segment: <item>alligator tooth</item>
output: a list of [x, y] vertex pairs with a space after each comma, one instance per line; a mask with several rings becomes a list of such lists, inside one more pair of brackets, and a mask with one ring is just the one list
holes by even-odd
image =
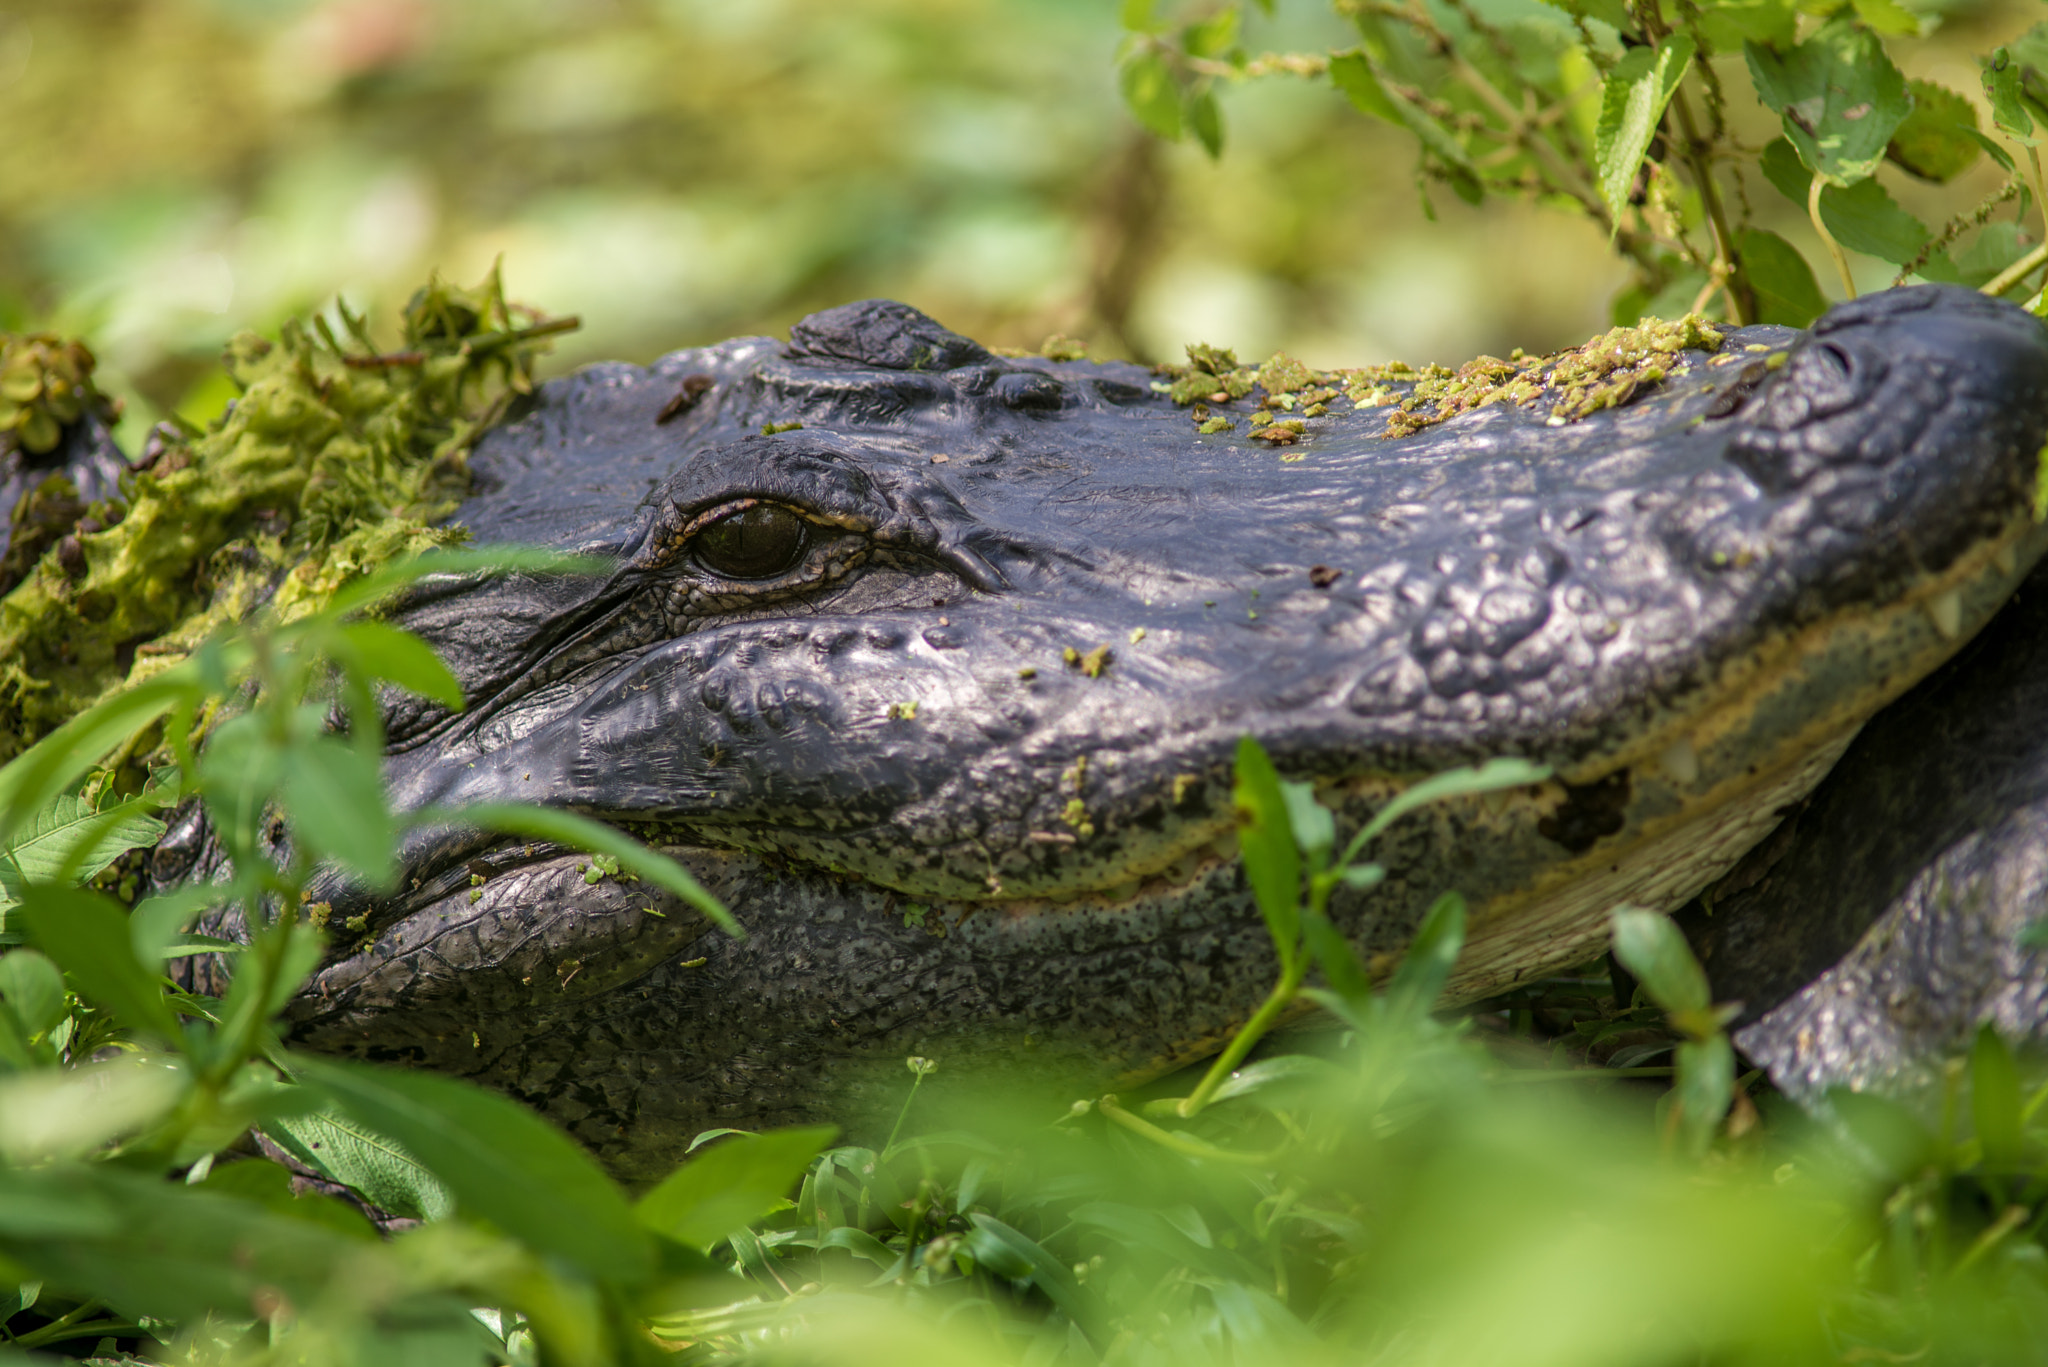
[[2016, 571], [2016, 553], [2011, 543], [2001, 543], [1992, 552], [1993, 562], [2002, 574], [2011, 575]]
[[1930, 619], [1938, 632], [1946, 639], [1953, 640], [1959, 636], [1961, 625], [1961, 602], [1959, 589], [1950, 589], [1927, 601], [1925, 608]]
[[1665, 750], [1659, 757], [1660, 768], [1673, 781], [1682, 786], [1690, 786], [1698, 780], [1700, 773], [1699, 757], [1691, 738], [1681, 738]]

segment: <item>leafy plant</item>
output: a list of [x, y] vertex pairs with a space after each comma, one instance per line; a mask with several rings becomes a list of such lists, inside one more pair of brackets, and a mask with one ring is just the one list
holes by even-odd
[[[2048, 262], [2048, 244], [2021, 231], [2044, 204], [2036, 122], [2048, 122], [2048, 23], [1980, 57], [1990, 134], [1967, 95], [1928, 80], [1907, 80], [1891, 53], [1925, 40], [1941, 16], [1886, 0], [1547, 0], [1554, 18], [1507, 12], [1478, 0], [1332, 0], [1358, 34], [1355, 46], [1326, 53], [1249, 52], [1239, 41], [1243, 4], [1206, 2], [1169, 19], [1149, 0], [1126, 2], [1120, 88], [1136, 120], [1165, 139], [1191, 131], [1213, 156], [1224, 146], [1217, 88], [1276, 74], [1326, 80], [1360, 112], [1403, 129], [1415, 139], [1418, 185], [1442, 184], [1473, 205], [1492, 195], [1525, 195], [1590, 217], [1633, 268], [1634, 282], [1615, 302], [1615, 321], [1713, 310], [1735, 322], [1805, 326], [1826, 306], [1811, 263], [1789, 240], [1757, 223], [1748, 190], [1754, 172], [1805, 212], [1847, 297], [1858, 294], [1851, 254], [1876, 257], [1906, 279], [1963, 282], [1995, 295], [2016, 292]], [[1896, 202], [1879, 178], [1881, 168], [1934, 186], [1954, 183], [1983, 155], [2006, 173], [2002, 185], [1974, 205], [1962, 200], [1938, 232]], [[1752, 142], [1759, 115], [1777, 124], [1781, 136]], [[2006, 203], [2016, 205], [2011, 223], [1989, 222]]]

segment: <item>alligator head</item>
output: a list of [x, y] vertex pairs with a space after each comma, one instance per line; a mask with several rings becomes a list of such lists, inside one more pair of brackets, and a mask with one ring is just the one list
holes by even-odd
[[[1048, 1069], [1131, 1078], [1194, 1060], [1226, 1038], [1270, 986], [1274, 959], [1236, 858], [1229, 764], [1247, 733], [1355, 824], [1414, 779], [1499, 754], [1552, 765], [1555, 781], [1410, 817], [1383, 844], [1384, 885], [1340, 895], [1332, 912], [1376, 970], [1393, 961], [1434, 894], [1461, 889], [1474, 915], [1452, 993], [1469, 1000], [1599, 953], [1614, 903], [1675, 907], [1720, 873], [1822, 774], [1861, 722], [1987, 619], [2039, 550], [2028, 503], [2048, 405], [2048, 340], [2031, 317], [1961, 290], [1894, 290], [1836, 310], [1810, 333], [1736, 329], [1718, 354], [1674, 352], [1631, 402], [1564, 424], [1548, 395], [1487, 405], [1411, 435], [1387, 437], [1390, 410], [1332, 397], [1288, 446], [1252, 439], [1243, 416], [1262, 390], [1215, 409], [1235, 426], [1203, 433], [1144, 368], [997, 356], [898, 304], [858, 304], [805, 319], [787, 345], [755, 338], [557, 380], [475, 452], [478, 494], [457, 516], [477, 537], [609, 556], [607, 574], [430, 580], [396, 616], [446, 655], [472, 700], [460, 715], [394, 699], [388, 784], [403, 808], [497, 798], [559, 804], [615, 821], [676, 854], [737, 913], [749, 935], [730, 941], [666, 895], [603, 875], [569, 852], [443, 830], [415, 836], [397, 897], [331, 886], [335, 923], [359, 926], [292, 1009], [301, 1044], [423, 1063], [495, 1083], [542, 1105], [625, 1173], [656, 1174], [701, 1127], [771, 1122], [900, 1094], [901, 1057], [999, 1049]], [[175, 864], [198, 833], [182, 830], [158, 854]]]

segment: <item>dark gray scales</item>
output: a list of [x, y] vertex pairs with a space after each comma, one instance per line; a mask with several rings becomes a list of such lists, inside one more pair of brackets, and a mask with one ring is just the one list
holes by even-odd
[[[556, 380], [476, 450], [477, 493], [457, 515], [481, 541], [518, 541], [613, 557], [608, 574], [430, 581], [396, 617], [445, 654], [471, 699], [460, 716], [394, 699], [388, 782], [400, 807], [507, 798], [565, 805], [616, 822], [676, 854], [736, 911], [749, 937], [729, 941], [665, 894], [581, 872], [574, 853], [437, 829], [410, 841], [402, 891], [384, 898], [330, 879], [316, 894], [357, 924], [289, 1015], [300, 1046], [429, 1065], [502, 1087], [551, 1113], [623, 1173], [658, 1175], [701, 1128], [859, 1115], [900, 1098], [903, 1056], [1004, 1057], [1044, 1076], [1098, 1082], [1152, 1075], [1211, 1051], [1269, 988], [1273, 957], [1232, 848], [1229, 765], [1239, 736], [1256, 735], [1288, 777], [1317, 780], [1347, 828], [1427, 773], [1505, 753], [1555, 766], [1558, 782], [1409, 819], [1382, 848], [1388, 883], [1340, 896], [1333, 913], [1369, 961], [1388, 963], [1436, 893], [1457, 886], [1477, 911], [1455, 993], [1477, 997], [1597, 952], [1615, 900], [1675, 907], [1720, 873], [1812, 782], [1857, 723], [1933, 667], [1992, 612], [2040, 549], [2026, 514], [2048, 411], [2048, 343], [2034, 319], [1963, 290], [1925, 288], [1878, 295], [1835, 312], [1811, 333], [1732, 331], [1728, 366], [1691, 352], [1625, 407], [1552, 427], [1547, 404], [1490, 406], [1406, 438], [1382, 439], [1388, 414], [1338, 400], [1284, 451], [1248, 437], [1249, 397], [1219, 409], [1237, 428], [1204, 436], [1139, 366], [999, 358], [900, 304], [857, 304], [804, 320], [788, 345], [756, 338]], [[165, 879], [204, 874], [213, 855], [196, 821], [157, 851]]]

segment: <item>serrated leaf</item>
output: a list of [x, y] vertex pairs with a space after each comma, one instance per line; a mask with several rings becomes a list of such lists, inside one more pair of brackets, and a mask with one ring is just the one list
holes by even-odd
[[1238, 817], [1238, 834], [1245, 873], [1282, 963], [1291, 963], [1298, 942], [1301, 871], [1298, 849], [1279, 775], [1263, 748], [1251, 736], [1241, 738], [1237, 750], [1232, 804]]
[[759, 1134], [734, 1136], [688, 1160], [636, 1203], [635, 1215], [643, 1225], [681, 1243], [703, 1250], [781, 1207], [790, 1189], [799, 1183], [812, 1160], [838, 1134], [835, 1126], [818, 1126], [767, 1131]]
[[1964, 95], [1930, 81], [1916, 79], [1907, 83], [1914, 107], [1890, 140], [1886, 155], [1891, 161], [1921, 179], [1943, 184], [1953, 179], [1973, 164], [1982, 150], [1975, 136], [1978, 132], [1975, 108]]
[[114, 748], [183, 701], [194, 700], [200, 692], [195, 670], [180, 665], [145, 683], [112, 696], [79, 714], [0, 769], [0, 845], [12, 841], [24, 822], [57, 795], [71, 790]]
[[1849, 18], [1837, 18], [1826, 24], [1805, 41], [1783, 53], [1755, 42], [1747, 43], [1744, 50], [1759, 99], [1780, 116], [1784, 131], [1806, 166], [1832, 184], [1845, 186], [1873, 173], [1890, 140], [1912, 108], [1903, 76], [1892, 62], [1877, 35]]
[[1983, 74], [1984, 91], [1991, 106], [1994, 125], [2018, 141], [2031, 144], [2034, 120], [2021, 91], [2021, 68], [2008, 48], [2002, 47], [1993, 51], [1986, 63]]
[[1614, 66], [1603, 81], [1601, 111], [1596, 135], [1595, 156], [1600, 194], [1613, 212], [1616, 231], [1632, 185], [1666, 107], [1689, 68], [1696, 49], [1693, 40], [1685, 34], [1671, 34], [1653, 48], [1631, 48]]
[[432, 1221], [452, 1215], [455, 1202], [447, 1187], [423, 1164], [395, 1140], [339, 1112], [327, 1111], [271, 1119], [262, 1126], [267, 1137], [312, 1169], [362, 1195], [368, 1202], [393, 1215]]
[[1807, 262], [1787, 240], [1766, 230], [1748, 229], [1737, 235], [1742, 267], [1749, 279], [1758, 303], [1758, 322], [1801, 328], [1809, 326], [1827, 307]]
[[0, 903], [19, 902], [19, 888], [24, 881], [43, 882], [53, 881], [68, 861], [72, 865], [72, 881], [87, 882], [126, 852], [156, 844], [167, 827], [137, 804], [123, 804], [124, 813], [98, 812], [81, 796], [59, 793], [27, 816], [0, 862]]
[[[1928, 229], [1894, 201], [1874, 177], [1845, 188], [1824, 186], [1820, 199], [1821, 219], [1843, 247], [1900, 265], [1915, 258], [1930, 236]], [[1788, 141], [1779, 137], [1766, 146], [1761, 161], [1763, 171], [1775, 188], [1799, 206], [1805, 206], [1811, 178]]]
[[1177, 140], [1181, 135], [1181, 92], [1170, 67], [1157, 51], [1145, 46], [1125, 58], [1119, 69], [1119, 89], [1127, 107], [1143, 128], [1166, 140]]

